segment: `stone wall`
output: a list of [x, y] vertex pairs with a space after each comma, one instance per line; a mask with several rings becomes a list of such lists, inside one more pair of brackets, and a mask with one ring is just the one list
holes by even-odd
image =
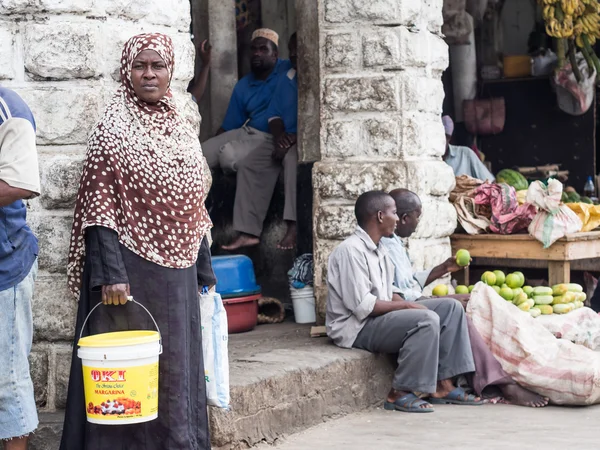
[[[442, 0], [372, 0], [368, 2], [353, 0], [320, 0], [318, 10], [314, 12], [320, 46], [319, 68], [320, 106], [319, 142], [320, 160], [313, 168], [315, 286], [317, 294], [319, 319], [324, 320], [327, 258], [335, 246], [353, 231], [355, 224], [353, 209], [354, 201], [362, 192], [373, 189], [409, 188], [420, 195], [424, 206], [422, 219], [415, 235], [408, 242], [409, 252], [416, 269], [432, 266], [450, 256], [449, 236], [455, 228], [456, 214], [446, 197], [455, 184], [452, 169], [441, 160], [445, 148], [444, 133], [440, 118], [444, 95], [441, 76], [448, 63], [448, 49], [441, 35], [442, 17]], [[312, 152], [315, 146], [304, 143]]]
[[190, 7], [189, 0], [170, 0], [166, 8], [164, 0], [149, 0], [142, 2], [122, 0], [2, 0], [0, 6], [0, 83], [17, 91], [31, 107], [37, 123], [37, 138], [42, 184], [42, 195], [29, 203], [28, 221], [39, 238], [40, 250], [39, 261], [40, 269], [33, 302], [34, 336], [31, 364], [37, 405], [42, 412], [64, 408], [68, 378], [77, 300], [67, 291], [65, 270], [73, 207], [88, 134], [117, 87], [119, 62], [123, 43], [130, 37], [140, 32], [160, 31], [170, 35], [176, 44], [176, 64], [173, 87], [181, 95], [193, 74], [194, 48], [189, 39]]

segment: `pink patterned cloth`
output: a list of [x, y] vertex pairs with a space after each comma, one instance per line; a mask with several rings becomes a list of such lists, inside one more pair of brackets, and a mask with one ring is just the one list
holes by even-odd
[[502, 234], [515, 234], [527, 229], [537, 212], [536, 207], [528, 202], [519, 206], [517, 201], [515, 189], [511, 186], [504, 184], [492, 184], [486, 183], [475, 189], [475, 204], [487, 206], [491, 207], [492, 213], [490, 229], [493, 233]]

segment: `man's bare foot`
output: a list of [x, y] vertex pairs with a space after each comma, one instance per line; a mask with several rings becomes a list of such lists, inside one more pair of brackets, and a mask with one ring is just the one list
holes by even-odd
[[228, 251], [235, 250], [240, 248], [258, 245], [260, 243], [260, 239], [258, 237], [254, 236], [244, 233], [240, 233], [239, 235], [231, 244], [222, 246], [223, 249]]
[[277, 248], [281, 250], [289, 250], [295, 248], [296, 244], [297, 233], [296, 226], [296, 222], [292, 221], [286, 221], [287, 225], [287, 230], [285, 235], [279, 243], [278, 242]]
[[[392, 388], [389, 392], [386, 399], [387, 402], [392, 403], [396, 402], [398, 399], [403, 397], [406, 395], [410, 394], [410, 392], [403, 391], [399, 391]], [[424, 409], [433, 409], [433, 407], [430, 403], [426, 402], [419, 406], [419, 408]]]
[[506, 401], [514, 405], [538, 408], [547, 406], [550, 400], [526, 389], [517, 384], [500, 385], [500, 388]]

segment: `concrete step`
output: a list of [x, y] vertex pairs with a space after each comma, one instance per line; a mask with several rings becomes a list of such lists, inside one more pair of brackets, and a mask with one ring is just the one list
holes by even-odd
[[[230, 360], [231, 409], [227, 411], [213, 407], [209, 408], [211, 434], [214, 449], [225, 450], [245, 449], [261, 443], [274, 443], [277, 439], [303, 430], [328, 420], [366, 409], [379, 403], [389, 389], [394, 362], [386, 356], [376, 356], [360, 350], [346, 350], [337, 348], [326, 338], [309, 338], [310, 326], [283, 323], [274, 325], [261, 325], [251, 332], [230, 336], [229, 354]], [[31, 440], [30, 450], [58, 450], [63, 416], [59, 413], [40, 413], [40, 426]]]
[[210, 417], [213, 446], [220, 449], [241, 449], [250, 447], [262, 442], [271, 443], [283, 436], [303, 430], [327, 420], [365, 409], [380, 402], [389, 389], [393, 366], [389, 358], [370, 354], [359, 350], [346, 350], [335, 347], [327, 338], [309, 338], [310, 327], [288, 323], [259, 327], [251, 333], [230, 336], [231, 411], [211, 408]]

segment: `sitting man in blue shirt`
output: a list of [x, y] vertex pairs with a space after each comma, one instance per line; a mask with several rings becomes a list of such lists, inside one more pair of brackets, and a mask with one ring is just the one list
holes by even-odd
[[296, 243], [296, 191], [298, 154], [296, 145], [298, 98], [297, 67], [297, 40], [295, 32], [290, 38], [288, 46], [292, 67], [280, 79], [267, 112], [269, 130], [273, 137], [257, 147], [238, 165], [236, 198], [234, 205], [233, 228], [240, 233], [231, 244], [223, 247], [227, 251], [246, 246], [258, 245], [263, 225], [280, 172], [284, 170], [285, 202], [283, 218], [286, 222], [287, 230], [285, 235], [278, 245], [278, 249], [293, 249]]
[[473, 150], [467, 147], [461, 146], [455, 146], [450, 144], [454, 129], [454, 124], [450, 116], [443, 116], [442, 121], [445, 129], [446, 139], [446, 151], [443, 158], [446, 163], [451, 166], [454, 172], [455, 176], [467, 175], [480, 180], [494, 182], [495, 178], [491, 172], [486, 167]]
[[40, 195], [40, 188], [34, 118], [26, 103], [12, 90], [0, 86], [0, 322], [0, 340], [2, 347], [0, 354], [0, 444], [4, 443], [4, 449], [27, 449], [27, 436], [36, 429], [38, 422], [32, 381], [30, 375], [28, 359], [32, 344], [33, 330], [31, 302], [37, 268], [38, 241], [26, 223], [26, 207], [22, 200]]
[[238, 168], [238, 162], [245, 158], [256, 147], [273, 139], [269, 131], [267, 111], [280, 78], [290, 69], [291, 63], [287, 60], [279, 60], [278, 55], [278, 34], [268, 29], [258, 29], [252, 34], [251, 51], [251, 62], [252, 72], [238, 81], [233, 91], [225, 118], [216, 136], [206, 141], [202, 145], [204, 155], [210, 168], [214, 169], [219, 167], [226, 172], [236, 172]]

